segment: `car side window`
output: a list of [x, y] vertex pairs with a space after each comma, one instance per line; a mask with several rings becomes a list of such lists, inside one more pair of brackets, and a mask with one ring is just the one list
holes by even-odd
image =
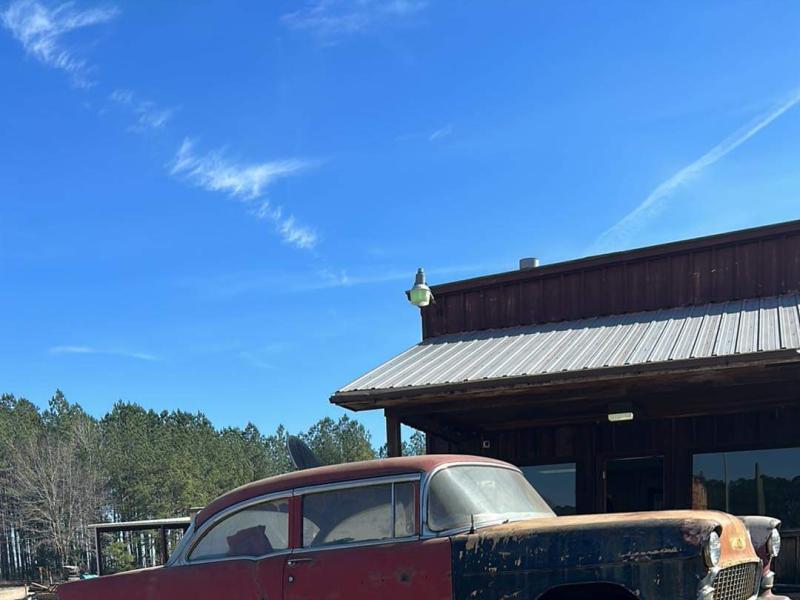
[[258, 558], [288, 548], [289, 528], [289, 503], [287, 498], [254, 505], [234, 513], [213, 526], [202, 538], [189, 555], [189, 562], [195, 561], [234, 558]]
[[339, 544], [386, 540], [414, 535], [416, 531], [415, 506], [416, 489], [413, 483], [406, 482], [344, 489], [308, 494], [303, 497], [303, 546], [308, 548]]

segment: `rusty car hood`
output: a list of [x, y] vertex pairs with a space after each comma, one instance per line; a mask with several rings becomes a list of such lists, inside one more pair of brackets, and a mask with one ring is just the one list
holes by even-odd
[[528, 519], [484, 527], [472, 534], [466, 534], [465, 546], [466, 550], [488, 545], [494, 547], [507, 541], [519, 541], [558, 536], [606, 539], [608, 545], [605, 553], [601, 545], [597, 547], [599, 553], [597, 558], [603, 561], [643, 561], [656, 560], [661, 557], [696, 554], [713, 530], [721, 530], [722, 552], [720, 567], [759, 560], [744, 523], [738, 518], [722, 512], [685, 510], [648, 512], [584, 515]]

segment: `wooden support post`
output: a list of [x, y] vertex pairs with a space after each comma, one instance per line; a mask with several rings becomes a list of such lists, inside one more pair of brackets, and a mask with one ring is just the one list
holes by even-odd
[[162, 525], [159, 529], [160, 535], [161, 546], [160, 550], [161, 558], [161, 564], [165, 565], [168, 559], [169, 553], [168, 555], [167, 538], [166, 527]]
[[387, 410], [385, 410], [387, 441], [387, 451], [389, 457], [397, 457], [402, 456], [401, 423], [400, 419], [392, 414]]
[[101, 543], [101, 533], [99, 528], [95, 528], [95, 535], [96, 557], [96, 561], [97, 575], [102, 577], [103, 573], [103, 565]]

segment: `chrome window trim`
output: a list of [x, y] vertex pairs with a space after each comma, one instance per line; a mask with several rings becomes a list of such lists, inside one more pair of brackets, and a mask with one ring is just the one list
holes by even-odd
[[280, 553], [285, 555], [291, 548], [278, 550], [256, 557], [245, 556], [195, 560], [190, 560], [191, 553], [207, 533], [215, 526], [222, 521], [236, 513], [240, 512], [254, 506], [284, 499], [288, 501], [292, 496], [291, 489], [263, 495], [245, 500], [230, 506], [215, 514], [193, 532], [192, 538], [183, 550], [180, 556], [171, 566], [197, 564], [206, 564], [212, 562], [217, 562], [233, 560], [259, 560]]
[[419, 535], [413, 535], [400, 538], [387, 538], [379, 540], [368, 540], [345, 543], [306, 547], [300, 547], [293, 549], [292, 554], [304, 555], [321, 551], [334, 550], [350, 548], [367, 547], [383, 545], [389, 545], [397, 543], [404, 543], [421, 540]]
[[179, 564], [180, 561], [184, 553], [185, 548], [190, 544], [195, 532], [196, 515], [192, 517], [189, 527], [185, 530], [183, 535], [178, 542], [176, 546], [173, 550], [164, 566], [165, 567], [170, 567]]
[[[421, 539], [427, 539], [448, 536], [469, 531], [471, 526], [464, 526], [443, 531], [434, 531], [429, 528], [427, 519], [430, 483], [437, 474], [446, 469], [454, 467], [473, 466], [499, 468], [514, 471], [523, 476], [521, 469], [511, 464], [473, 461], [442, 463], [427, 473], [422, 482], [420, 493], [420, 509]], [[474, 527], [478, 529], [499, 524], [506, 521], [506, 519], [482, 522]], [[509, 519], [509, 522], [525, 520], [525, 518]]]
[[423, 473], [415, 472], [414, 473], [384, 476], [361, 479], [348, 480], [340, 482], [314, 485], [294, 489], [292, 495], [299, 496], [317, 493], [347, 489], [373, 486], [394, 483], [399, 483], [411, 481], [419, 481]]
[[275, 551], [270, 553], [258, 556], [239, 556], [233, 557], [211, 558], [198, 560], [177, 562], [171, 565], [176, 567], [181, 566], [197, 566], [201, 565], [235, 561], [243, 561], [258, 562], [269, 558], [290, 555], [292, 552], [292, 548]]

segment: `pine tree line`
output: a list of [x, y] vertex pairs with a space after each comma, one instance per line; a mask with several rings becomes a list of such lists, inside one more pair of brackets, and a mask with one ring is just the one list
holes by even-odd
[[[186, 516], [190, 508], [201, 506], [234, 487], [292, 470], [286, 446], [287, 431], [281, 424], [272, 434], [264, 434], [250, 422], [243, 428], [216, 428], [204, 414], [179, 411], [154, 412], [132, 403], [118, 402], [101, 420], [92, 417], [57, 391], [44, 411], [22, 397], [0, 396], [0, 580], [40, 580], [60, 571], [64, 565], [76, 565], [92, 570], [95, 549], [87, 525], [103, 521], [127, 521]], [[368, 431], [357, 421], [345, 415], [336, 421], [326, 416], [300, 435], [325, 465], [363, 460], [385, 455], [385, 448], [375, 449]], [[106, 552], [112, 570], [157, 564], [156, 538], [147, 532], [129, 535], [120, 534], [110, 539]], [[424, 453], [424, 437], [417, 432], [404, 447], [405, 454]]]

